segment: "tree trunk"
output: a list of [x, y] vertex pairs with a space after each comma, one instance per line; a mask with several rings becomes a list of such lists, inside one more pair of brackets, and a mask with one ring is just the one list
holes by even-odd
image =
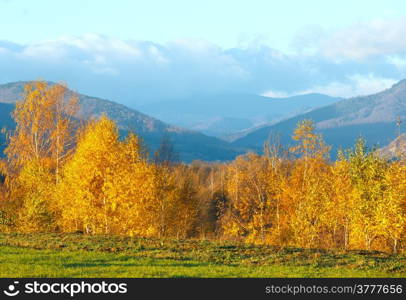
[[104, 213], [105, 229], [105, 234], [108, 234], [109, 232], [108, 224], [107, 209], [106, 202], [106, 198], [104, 195], [103, 200]]

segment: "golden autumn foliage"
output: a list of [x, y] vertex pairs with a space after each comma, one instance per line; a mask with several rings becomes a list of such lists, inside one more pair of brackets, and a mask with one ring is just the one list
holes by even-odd
[[102, 117], [99, 121], [95, 121], [89, 124], [81, 134], [78, 143], [75, 154], [64, 168], [62, 178], [57, 190], [58, 195], [60, 216], [59, 221], [59, 228], [63, 231], [82, 231], [92, 234], [119, 234], [143, 236], [177, 236], [186, 237], [194, 221], [195, 215], [193, 188], [185, 175], [187, 171], [179, 169], [171, 170], [149, 163], [142, 154], [140, 141], [135, 135], [131, 134], [123, 141], [119, 141], [118, 127], [109, 119]]
[[313, 248], [373, 249], [397, 252], [405, 247], [406, 214], [405, 163], [401, 161], [388, 162], [366, 149], [364, 141], [360, 139], [353, 150], [339, 153], [337, 161], [332, 163], [327, 158], [328, 148], [320, 136], [314, 133], [314, 127], [310, 121], [299, 122], [293, 138], [298, 144], [290, 149], [295, 159], [262, 156], [251, 154], [239, 157], [227, 167], [227, 195], [229, 199], [222, 217], [222, 227], [224, 235], [245, 240], [251, 243], [266, 243], [282, 246], [286, 245]]
[[[99, 121], [91, 122], [81, 134], [75, 154], [64, 168], [61, 182], [58, 187], [60, 214], [60, 228], [64, 231], [79, 230], [94, 234], [101, 233], [143, 234], [148, 235], [154, 232], [153, 226], [149, 226], [147, 219], [153, 211], [148, 204], [153, 203], [154, 193], [153, 171], [139, 154], [139, 148], [138, 141], [135, 136], [130, 136], [124, 143], [119, 140], [118, 129], [114, 123], [103, 116]], [[127, 222], [121, 222], [126, 218]]]
[[78, 109], [78, 100], [76, 96], [69, 97], [66, 87], [60, 84], [49, 86], [44, 82], [39, 81], [35, 83], [25, 85], [25, 91], [24, 100], [17, 102], [15, 110], [13, 114], [16, 124], [16, 129], [14, 134], [10, 138], [7, 148], [5, 152], [12, 167], [20, 167], [26, 162], [34, 159], [39, 160], [47, 158], [53, 161], [53, 166], [58, 174], [59, 167], [66, 158], [67, 154], [73, 147], [73, 124], [72, 119]]
[[19, 230], [23, 232], [48, 232], [54, 230], [54, 213], [53, 200], [55, 197], [55, 186], [54, 177], [49, 166], [37, 160], [33, 160], [25, 164], [15, 180], [15, 190], [13, 194], [14, 199], [13, 200], [21, 203], [21, 206], [18, 212], [18, 217], [16, 221], [16, 225]]
[[234, 163], [227, 168], [227, 180], [226, 187], [230, 201], [224, 211], [224, 215], [222, 219], [224, 234], [236, 237], [241, 236], [246, 237], [247, 241], [260, 241], [264, 242], [269, 231], [276, 216], [276, 202], [274, 188], [270, 177], [271, 173], [270, 166], [267, 160], [263, 157], [249, 152], [246, 156], [239, 156]]
[[292, 137], [296, 145], [283, 151], [276, 142], [267, 144], [263, 155], [251, 153], [237, 157], [234, 161], [226, 163], [194, 162], [190, 164], [180, 164], [167, 136], [152, 160], [136, 134], [128, 134], [126, 138], [121, 138], [116, 124], [104, 116], [97, 120], [92, 120], [83, 126], [76, 124], [73, 117], [77, 110], [77, 99], [69, 97], [64, 86], [47, 86], [43, 81], [27, 86], [24, 100], [18, 103], [14, 115], [17, 126], [9, 141], [6, 160], [0, 162], [0, 231], [43, 232], [82, 232], [86, 234], [113, 234], [135, 236], [186, 238], [193, 237], [228, 238], [241, 240], [249, 243], [312, 248], [381, 250], [395, 253], [406, 251], [406, 164], [404, 160], [387, 161], [367, 149], [363, 140], [359, 140], [353, 149], [339, 152], [337, 161], [329, 161], [329, 148], [315, 129], [314, 124], [308, 120], [300, 122]]
[[7, 223], [12, 224], [21, 231], [33, 232], [40, 231], [48, 231], [54, 228], [52, 205], [55, 194], [55, 185], [58, 181], [59, 171], [73, 149], [75, 135], [73, 134], [74, 124], [72, 120], [78, 108], [76, 97], [69, 97], [66, 87], [62, 85], [49, 86], [44, 82], [36, 82], [25, 86], [24, 100], [17, 102], [13, 116], [16, 123], [16, 129], [10, 137], [5, 152], [7, 159], [2, 165], [1, 170], [6, 179], [4, 185], [6, 197], [3, 201], [9, 205], [1, 212]]
[[155, 181], [157, 184], [157, 191], [155, 203], [156, 207], [156, 213], [155, 215], [158, 227], [158, 237], [173, 236], [180, 238], [185, 238], [189, 236], [193, 233], [197, 215], [197, 205], [196, 188], [194, 187], [190, 170], [185, 166], [180, 165], [176, 167], [165, 166], [157, 166]]

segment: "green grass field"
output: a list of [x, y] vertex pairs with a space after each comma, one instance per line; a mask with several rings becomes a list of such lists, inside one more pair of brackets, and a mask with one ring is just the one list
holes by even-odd
[[339, 252], [319, 250], [307, 250], [292, 248], [279, 249], [274, 247], [255, 246], [226, 242], [218, 242], [191, 240], [182, 241], [104, 236], [88, 236], [77, 234], [0, 234], [0, 277], [406, 277], [406, 259], [404, 255], [392, 256], [388, 254], [376, 252], [355, 251]]

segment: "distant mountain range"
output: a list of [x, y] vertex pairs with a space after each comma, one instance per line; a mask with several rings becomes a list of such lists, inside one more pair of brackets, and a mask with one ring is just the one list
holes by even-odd
[[243, 131], [254, 127], [277, 122], [290, 117], [310, 111], [310, 110], [334, 103], [342, 99], [319, 94], [309, 94], [283, 98], [273, 98], [254, 95], [245, 95], [237, 94], [235, 95], [202, 95], [185, 99], [180, 99], [169, 100], [141, 105], [137, 108], [146, 113], [166, 122], [194, 130], [197, 130], [208, 135], [222, 138], [226, 140], [232, 140], [233, 136], [236, 132]]
[[[236, 155], [241, 154], [243, 151], [236, 149], [228, 143], [214, 137], [207, 136], [199, 132], [183, 129], [179, 127], [169, 125], [156, 119], [120, 104], [103, 99], [98, 98], [76, 93], [80, 101], [80, 110], [78, 117], [82, 119], [96, 118], [105, 113], [108, 117], [117, 122], [120, 129], [124, 134], [130, 130], [135, 132], [143, 138], [145, 143], [151, 151], [157, 149], [161, 140], [164, 135], [168, 135], [173, 142], [175, 150], [179, 152], [180, 158], [184, 161], [189, 161], [197, 159], [212, 161], [220, 160], [220, 161], [233, 159]], [[0, 128], [6, 127], [11, 128], [15, 125], [10, 116], [10, 114], [14, 108], [14, 103], [22, 97], [24, 86], [27, 82], [17, 82], [0, 85]], [[0, 140], [4, 149], [4, 141]]]
[[299, 115], [270, 126], [266, 126], [251, 132], [235, 140], [232, 144], [237, 147], [247, 147], [253, 150], [260, 150], [264, 142], [268, 139], [270, 135], [279, 135], [282, 143], [287, 145], [292, 143], [291, 136], [295, 127], [300, 120], [307, 119], [313, 120], [316, 124], [317, 130], [322, 133], [327, 143], [333, 146], [333, 158], [339, 147], [346, 148], [353, 146], [357, 138], [361, 136], [365, 138], [370, 146], [384, 147], [396, 138], [397, 131], [396, 122], [396, 117], [406, 120], [406, 80], [403, 80], [384, 91], [373, 95], [345, 99], [331, 105], [316, 109], [307, 113]]
[[[187, 101], [163, 102], [159, 105], [155, 104], [150, 106], [150, 111], [155, 107], [157, 115], [165, 116], [181, 123], [189, 124], [196, 123], [192, 127], [209, 134], [221, 135], [231, 132], [228, 136], [230, 142], [195, 131], [171, 125], [120, 104], [102, 99], [79, 94], [81, 109], [78, 117], [84, 119], [96, 118], [104, 113], [117, 123], [123, 135], [131, 130], [141, 136], [151, 151], [156, 150], [163, 136], [168, 135], [172, 141], [182, 160], [188, 162], [198, 159], [209, 161], [224, 161], [231, 160], [249, 150], [260, 152], [265, 141], [272, 135], [279, 135], [280, 142], [286, 146], [292, 144], [292, 133], [300, 120], [310, 119], [315, 122], [317, 130], [322, 133], [327, 144], [332, 145], [332, 158], [334, 158], [338, 149], [352, 147], [359, 136], [366, 138], [368, 146], [385, 147], [397, 137], [396, 118], [406, 119], [406, 79], [384, 91], [373, 95], [344, 99], [340, 99], [317, 94], [312, 94], [280, 99], [257, 96], [206, 96]], [[13, 128], [14, 123], [10, 116], [15, 102], [21, 98], [25, 82], [0, 85], [0, 128], [4, 127]], [[0, 151], [4, 144], [4, 137], [0, 135]], [[261, 126], [244, 129], [261, 122]], [[307, 112], [291, 117], [287, 116], [306, 111]], [[272, 124], [265, 124], [271, 120]], [[278, 118], [283, 120], [278, 122]]]

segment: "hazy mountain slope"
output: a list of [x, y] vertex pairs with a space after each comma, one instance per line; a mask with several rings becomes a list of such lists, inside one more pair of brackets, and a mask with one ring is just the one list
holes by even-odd
[[198, 96], [188, 99], [172, 100], [168, 100], [156, 103], [145, 104], [139, 107], [143, 111], [164, 121], [191, 129], [198, 130], [210, 135], [221, 137], [261, 124], [279, 121], [286, 118], [309, 111], [315, 108], [331, 104], [336, 102], [341, 99], [319, 94], [309, 94], [285, 98], [272, 98], [254, 95], [224, 95]]
[[[9, 129], [14, 128], [15, 125], [13, 120], [11, 117], [11, 113], [14, 109], [14, 105], [12, 104], [0, 103], [0, 129], [4, 129], [2, 128]], [[2, 133], [0, 133], [0, 157], [6, 145], [5, 144], [5, 135]]]
[[[85, 119], [96, 118], [105, 113], [108, 117], [117, 122], [120, 129], [123, 132], [130, 130], [134, 131], [142, 137], [150, 150], [153, 150], [157, 148], [163, 135], [168, 134], [174, 143], [175, 150], [179, 152], [181, 159], [185, 161], [190, 161], [195, 159], [210, 160], [228, 160], [232, 159], [240, 152], [232, 148], [228, 143], [213, 137], [207, 136], [198, 132], [187, 130], [174, 126], [169, 125], [156, 119], [117, 103], [102, 99], [83, 95], [78, 93], [81, 107], [78, 117]], [[13, 103], [21, 98], [23, 92], [23, 88], [26, 82], [19, 82], [0, 85], [0, 103]], [[4, 126], [3, 117], [0, 120], [0, 127]], [[8, 114], [5, 110], [4, 114]]]
[[373, 95], [342, 100], [336, 103], [289, 119], [270, 126], [263, 127], [240, 138], [233, 142], [233, 145], [241, 147], [249, 147], [253, 149], [260, 149], [270, 134], [280, 133], [282, 142], [286, 144], [291, 143], [291, 136], [296, 125], [300, 120], [307, 119], [312, 119], [316, 124], [318, 129], [324, 136], [326, 141], [333, 146], [335, 152], [339, 146], [346, 147], [351, 146], [360, 135], [366, 138], [369, 145], [385, 146], [396, 137], [396, 116], [406, 119], [406, 80], [396, 83], [392, 88]]
[[403, 134], [398, 137], [388, 145], [387, 146], [382, 148], [378, 151], [383, 157], [387, 158], [402, 157], [406, 157], [406, 134]]
[[388, 122], [394, 122], [397, 116], [406, 117], [406, 80], [403, 80], [388, 89], [379, 93], [368, 96], [352, 98], [339, 102], [331, 106], [335, 108], [334, 115], [330, 118], [326, 118], [318, 124], [319, 128], [324, 128], [337, 127], [345, 125], [367, 124], [371, 123]]
[[14, 122], [11, 116], [12, 111], [14, 110], [14, 104], [0, 103], [0, 118], [2, 126], [1, 128], [5, 127], [9, 128], [14, 127]]
[[0, 86], [0, 102], [3, 103], [14, 103], [20, 99], [24, 91], [24, 86], [26, 82], [14, 82], [16, 83], [12, 83], [2, 84]]
[[230, 135], [230, 132], [239, 132], [251, 127], [254, 125], [253, 122], [247, 119], [242, 119], [226, 117], [222, 118], [223, 117], [218, 117], [193, 124], [191, 127], [195, 130], [203, 132], [208, 135], [218, 137], [229, 142], [231, 140], [227, 137]]

